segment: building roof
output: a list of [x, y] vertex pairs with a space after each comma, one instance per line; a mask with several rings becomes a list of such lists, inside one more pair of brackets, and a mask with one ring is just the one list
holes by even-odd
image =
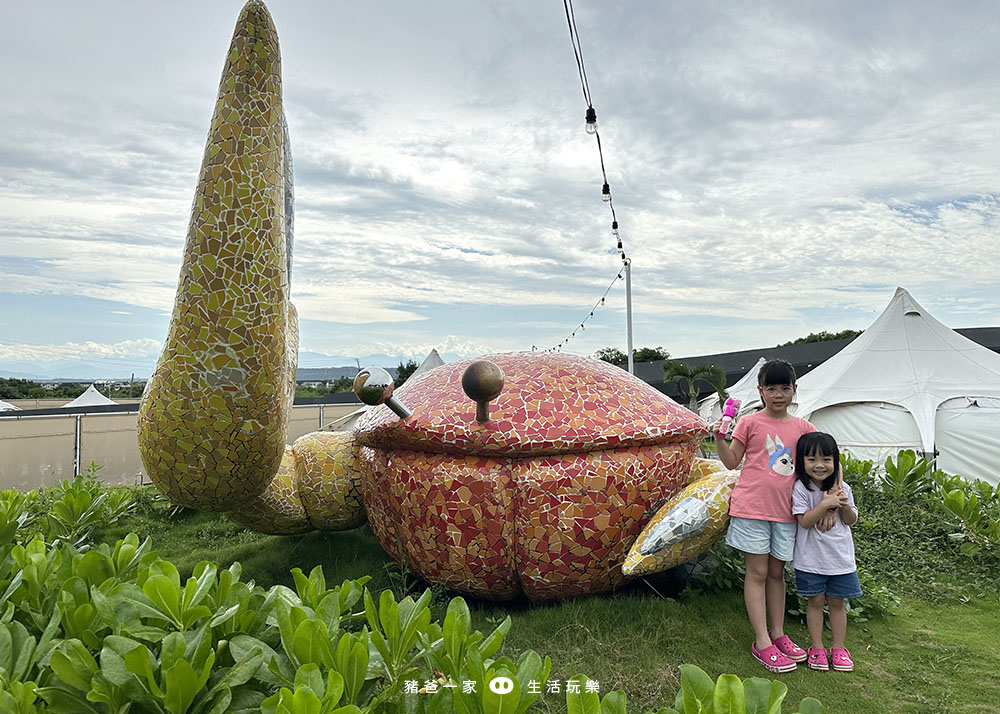
[[[704, 363], [714, 364], [723, 369], [727, 377], [727, 386], [733, 385], [749, 371], [762, 356], [765, 360], [783, 359], [792, 364], [798, 377], [803, 376], [839, 352], [856, 338], [834, 340], [712, 354], [648, 362], [635, 363], [635, 375], [669, 396], [687, 403], [687, 396], [680, 394], [674, 383], [664, 383], [663, 366], [666, 361], [677, 361], [693, 366]], [[960, 328], [953, 331], [995, 352], [1000, 354], [1000, 327], [980, 327], [976, 328]], [[702, 396], [711, 392], [702, 385]]]

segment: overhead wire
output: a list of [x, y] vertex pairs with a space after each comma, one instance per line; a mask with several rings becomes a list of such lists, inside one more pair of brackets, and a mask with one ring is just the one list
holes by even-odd
[[[587, 132], [595, 136], [600, 164], [602, 181], [602, 200], [608, 204], [612, 219], [611, 230], [623, 267], [627, 268], [632, 260], [626, 255], [608, 178], [600, 134], [598, 128], [596, 111], [593, 105], [582, 49], [576, 23], [572, 0], [563, 0], [565, 14], [583, 95], [588, 108], [585, 115]], [[558, 351], [571, 339], [576, 336], [576, 331], [585, 329], [585, 323], [594, 316], [594, 309], [605, 303], [605, 298], [617, 281], [623, 277], [622, 270], [620, 270], [601, 298], [585, 319], [580, 323], [579, 328], [574, 328], [567, 337], [547, 351]]]

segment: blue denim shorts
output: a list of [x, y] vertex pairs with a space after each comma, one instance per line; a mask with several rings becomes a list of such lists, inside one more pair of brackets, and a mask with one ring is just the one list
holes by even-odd
[[851, 573], [836, 575], [823, 575], [795, 569], [795, 573], [797, 593], [806, 597], [824, 594], [830, 597], [841, 599], [857, 598], [862, 595], [859, 579], [856, 571]]
[[780, 561], [792, 561], [798, 524], [737, 517], [731, 516], [725, 542], [732, 547], [745, 553], [758, 554], [768, 554]]

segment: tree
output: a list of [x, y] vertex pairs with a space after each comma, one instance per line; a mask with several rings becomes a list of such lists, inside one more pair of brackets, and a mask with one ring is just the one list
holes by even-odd
[[612, 347], [606, 347], [596, 351], [593, 356], [600, 360], [614, 365], [618, 365], [627, 362], [627, 355], [619, 349]]
[[726, 376], [724, 371], [714, 364], [704, 363], [690, 367], [685, 363], [677, 361], [671, 361], [663, 364], [665, 382], [674, 381], [681, 392], [689, 395], [688, 409], [697, 413], [697, 404], [699, 393], [696, 383], [703, 382], [712, 387], [719, 395], [723, 403], [726, 398], [725, 386], [726, 382]]
[[353, 379], [345, 376], [337, 379], [325, 385], [312, 386], [300, 385], [296, 386], [295, 397], [309, 397], [322, 396], [333, 393], [351, 391], [353, 386]]
[[792, 341], [777, 345], [779, 347], [800, 344], [835, 340], [858, 337], [863, 331], [847, 329], [840, 332], [832, 333], [824, 331], [816, 333], [811, 333], [805, 337], [801, 337]]
[[[633, 362], [646, 362], [669, 359], [670, 355], [663, 347], [643, 347], [633, 351]], [[597, 359], [617, 365], [623, 364], [627, 362], [628, 358], [627, 354], [617, 348], [611, 347], [605, 347], [595, 352], [594, 355]]]
[[396, 370], [395, 385], [396, 389], [400, 386], [415, 372], [419, 365], [415, 360], [411, 359], [404, 363], [400, 362]]
[[137, 399], [141, 397], [144, 390], [145, 384], [145, 380], [140, 380], [124, 386], [113, 388], [109, 397], [114, 398]]
[[656, 347], [644, 347], [633, 351], [633, 362], [646, 362], [664, 360], [669, 360], [670, 354], [662, 346]]

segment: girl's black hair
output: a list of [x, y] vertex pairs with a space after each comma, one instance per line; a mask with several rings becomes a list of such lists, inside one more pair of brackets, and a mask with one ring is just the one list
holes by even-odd
[[771, 360], [762, 365], [758, 373], [758, 382], [759, 386], [779, 385], [796, 385], [796, 374], [792, 365], [788, 362], [784, 360]]
[[805, 457], [817, 453], [822, 456], [832, 456], [834, 463], [833, 473], [824, 480], [820, 490], [827, 491], [833, 487], [840, 473], [840, 464], [839, 451], [836, 441], [833, 436], [820, 432], [812, 432], [801, 435], [795, 449], [795, 477], [803, 483], [807, 490], [812, 490], [811, 479], [805, 471]]

